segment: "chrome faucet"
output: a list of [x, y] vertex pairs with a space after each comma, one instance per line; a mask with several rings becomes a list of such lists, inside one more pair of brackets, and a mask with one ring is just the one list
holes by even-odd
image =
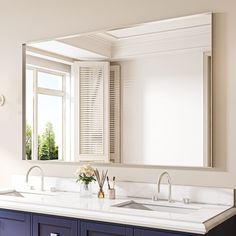
[[172, 187], [171, 178], [168, 172], [166, 171], [162, 173], [159, 177], [157, 183], [157, 195], [155, 195], [153, 196], [153, 200], [156, 200], [154, 201], [158, 200], [158, 196], [160, 193], [160, 187], [162, 179], [166, 174], [167, 178], [167, 179], [169, 187], [168, 201], [170, 202], [174, 202], [172, 200]]
[[29, 179], [29, 175], [31, 171], [35, 168], [38, 168], [40, 170], [41, 174], [41, 191], [44, 191], [44, 173], [41, 167], [39, 166], [33, 166], [27, 171], [26, 178], [26, 183], [28, 183]]

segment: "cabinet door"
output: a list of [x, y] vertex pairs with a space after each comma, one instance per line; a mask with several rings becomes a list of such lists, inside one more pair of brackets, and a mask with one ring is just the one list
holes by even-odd
[[75, 219], [66, 218], [62, 217], [51, 216], [39, 215], [33, 215], [33, 235], [31, 236], [77, 236], [78, 228], [77, 230], [78, 225], [78, 221]]
[[31, 232], [31, 228], [30, 226], [31, 222], [31, 218], [30, 213], [19, 212], [15, 211], [5, 210], [0, 210], [0, 236], [30, 236]]
[[134, 229], [134, 236], [193, 236], [196, 234], [192, 234], [177, 232], [166, 231], [160, 230], [156, 230], [140, 229]]
[[133, 229], [129, 227], [117, 225], [109, 224], [108, 223], [86, 222], [85, 221], [81, 223], [81, 235], [79, 236], [133, 236]]

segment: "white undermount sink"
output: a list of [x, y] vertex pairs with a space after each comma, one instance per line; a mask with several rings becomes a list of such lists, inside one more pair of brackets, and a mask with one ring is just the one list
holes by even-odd
[[151, 211], [162, 212], [170, 213], [185, 214], [189, 214], [197, 211], [198, 210], [197, 208], [185, 207], [178, 206], [172, 205], [164, 205], [147, 203], [139, 202], [132, 200], [130, 201], [126, 201], [122, 203], [113, 205], [111, 206], [114, 207], [125, 208], [139, 210]]
[[56, 194], [51, 192], [45, 191], [30, 190], [26, 191], [19, 191], [12, 189], [7, 189], [5, 190], [1, 190], [0, 192], [0, 196], [7, 196], [14, 197], [25, 198], [29, 196], [53, 196]]

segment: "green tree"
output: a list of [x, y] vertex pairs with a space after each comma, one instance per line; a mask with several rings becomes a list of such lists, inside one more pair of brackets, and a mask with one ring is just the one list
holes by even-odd
[[47, 143], [46, 142], [42, 144], [40, 148], [39, 159], [42, 160], [50, 160], [49, 155], [49, 149]]
[[26, 147], [25, 145], [26, 151], [26, 156], [27, 160], [31, 160], [32, 158], [32, 130], [31, 126], [27, 123], [26, 124]]
[[47, 122], [46, 125], [44, 133], [42, 134], [42, 138], [40, 139], [39, 158], [41, 160], [51, 160], [58, 159], [58, 146], [56, 145], [55, 138], [55, 133], [53, 129], [53, 126], [51, 122]]
[[37, 139], [38, 143], [38, 156], [39, 156], [41, 145], [41, 137], [39, 133], [38, 136], [38, 141]]

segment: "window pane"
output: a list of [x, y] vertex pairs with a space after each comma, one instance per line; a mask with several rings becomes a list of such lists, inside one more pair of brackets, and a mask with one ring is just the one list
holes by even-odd
[[50, 74], [51, 73], [38, 72], [38, 87], [46, 88], [49, 89], [62, 90], [62, 76], [58, 75]]
[[39, 94], [38, 97], [38, 159], [43, 160], [47, 160], [62, 159], [62, 97], [59, 97]]
[[32, 149], [33, 151], [32, 144], [33, 144], [32, 139], [33, 120], [33, 70], [31, 70], [27, 69], [26, 72], [26, 148], [26, 159], [31, 160], [32, 158]]

